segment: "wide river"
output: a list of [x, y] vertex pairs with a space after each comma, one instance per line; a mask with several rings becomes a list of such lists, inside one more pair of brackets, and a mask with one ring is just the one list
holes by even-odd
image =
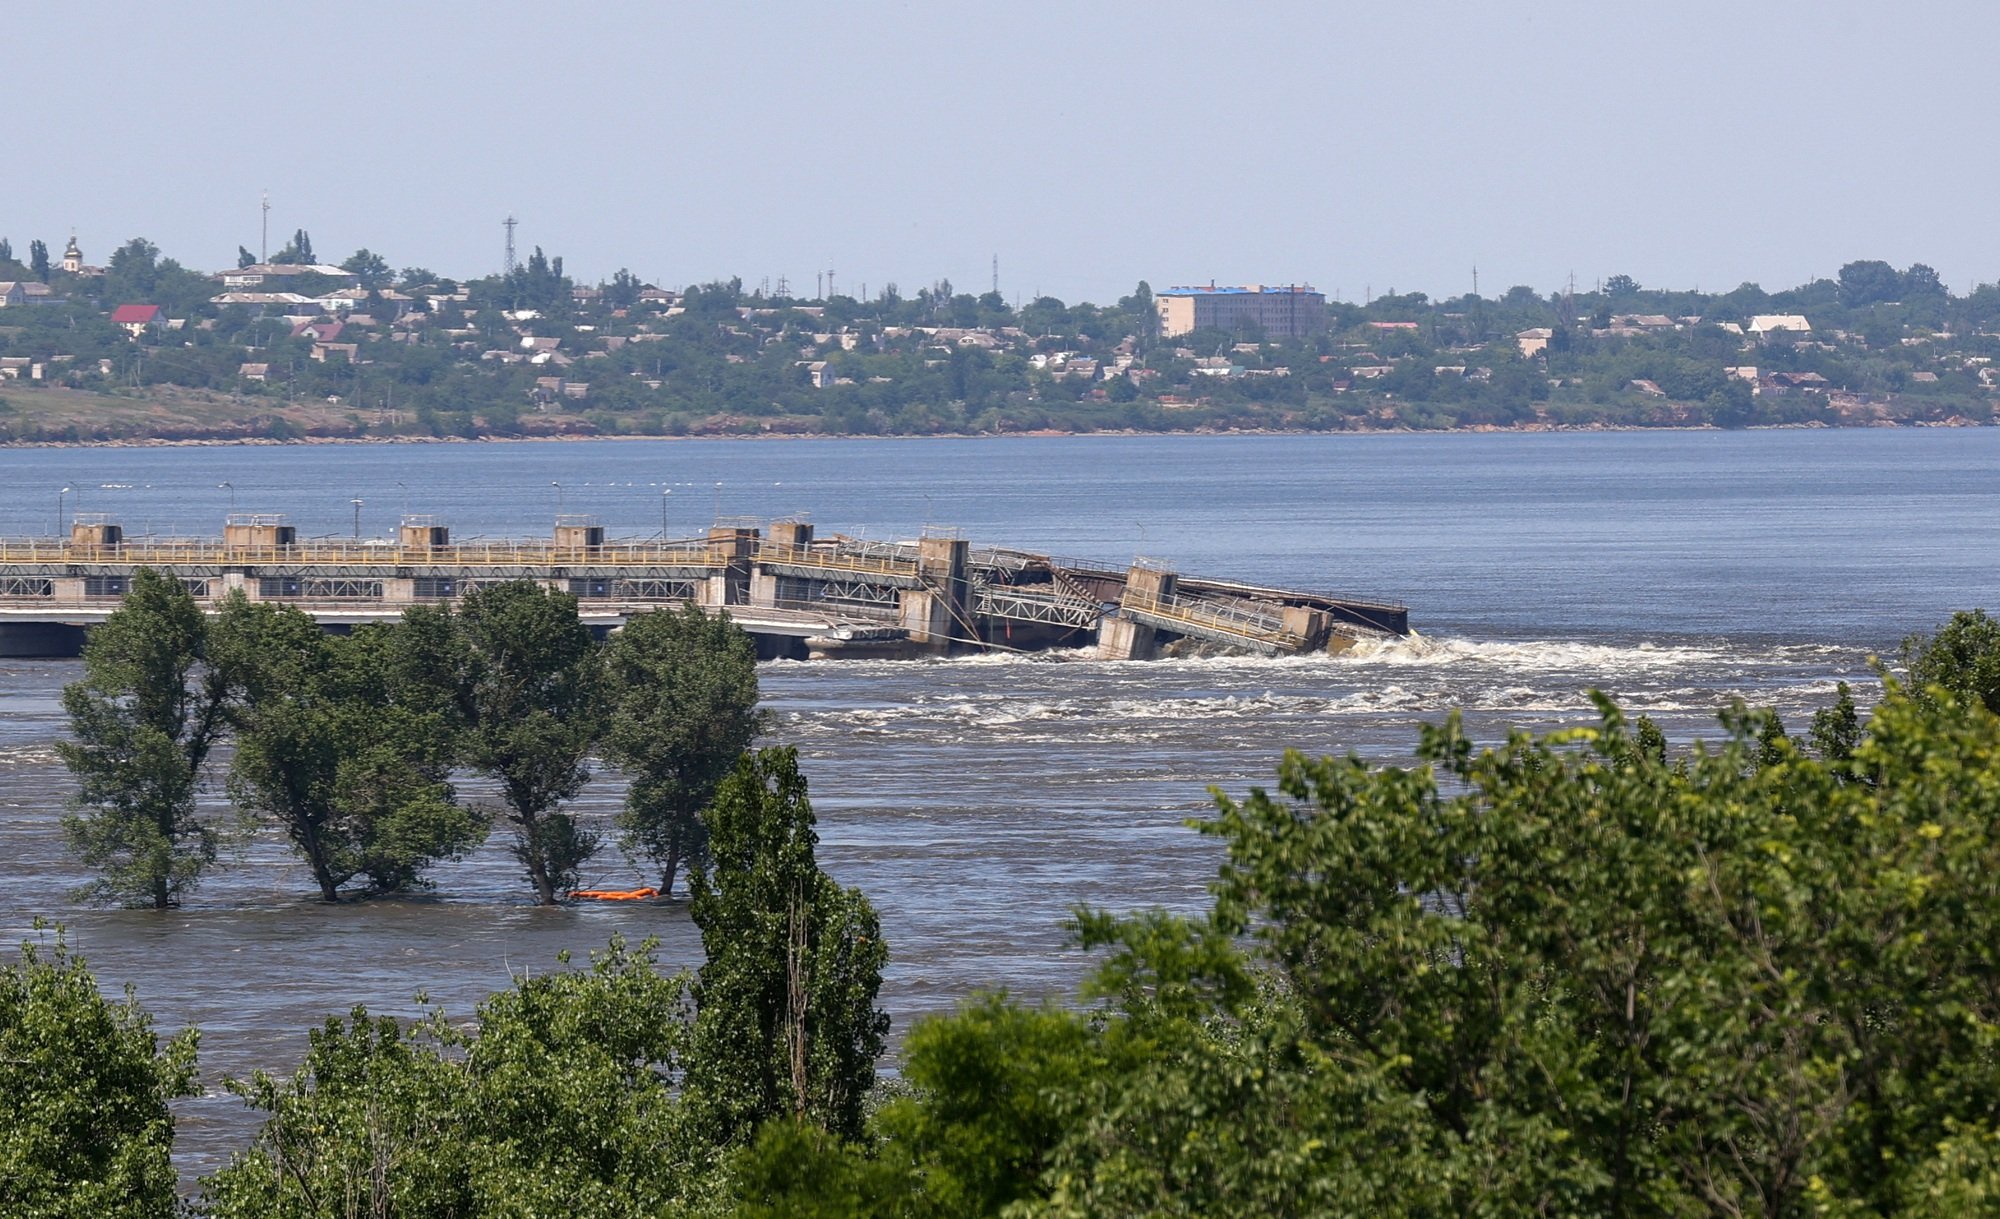
[[[1869, 657], [1969, 606], [2000, 606], [1993, 565], [2000, 528], [2000, 429], [1267, 437], [1118, 437], [963, 440], [699, 441], [0, 451], [0, 535], [50, 534], [60, 510], [109, 513], [131, 533], [214, 534], [229, 510], [283, 512], [306, 534], [385, 536], [403, 511], [435, 513], [457, 537], [542, 535], [556, 511], [596, 513], [614, 536], [689, 535], [720, 516], [810, 515], [820, 531], [911, 538], [927, 523], [959, 527], [974, 541], [1122, 562], [1141, 553], [1193, 572], [1405, 601], [1420, 637], [1335, 658], [1104, 663], [1082, 654], [928, 662], [770, 663], [760, 673], [778, 741], [799, 746], [812, 783], [825, 867], [880, 908], [893, 957], [882, 1000], [900, 1029], [983, 988], [1036, 996], [1068, 994], [1088, 963], [1064, 944], [1063, 915], [1076, 904], [1200, 909], [1217, 851], [1182, 824], [1209, 808], [1208, 785], [1236, 794], [1268, 779], [1283, 748], [1405, 757], [1420, 723], [1461, 707], [1477, 737], [1577, 720], [1598, 686], [1684, 740], [1711, 730], [1715, 707], [1735, 695], [1775, 706], [1797, 727], [1843, 678], [1871, 690]], [[217, 1086], [224, 1075], [295, 1064], [308, 1026], [357, 1004], [403, 1014], [421, 989], [459, 1015], [520, 971], [552, 969], [558, 949], [583, 954], [615, 931], [660, 937], [667, 964], [698, 964], [700, 943], [681, 906], [536, 909], [501, 841], [437, 873], [433, 898], [323, 906], [277, 836], [259, 834], [183, 908], [168, 914], [79, 908], [64, 895], [85, 877], [66, 855], [57, 823], [70, 784], [52, 749], [63, 730], [57, 694], [80, 670], [74, 661], [0, 661], [0, 930], [17, 942], [37, 915], [61, 919], [107, 989], [132, 987], [164, 1028], [199, 1025], [207, 1094], [180, 1108], [183, 1171], [206, 1172], [251, 1135], [256, 1119]], [[608, 773], [579, 802], [585, 817], [609, 817], [623, 793]], [[642, 877], [611, 851], [590, 879], [620, 887]]]

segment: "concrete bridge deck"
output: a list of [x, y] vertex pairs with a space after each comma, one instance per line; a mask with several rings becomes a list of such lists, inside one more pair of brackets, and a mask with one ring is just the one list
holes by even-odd
[[688, 603], [728, 615], [756, 637], [765, 656], [903, 655], [1097, 645], [1108, 658], [1141, 659], [1188, 645], [1267, 656], [1342, 648], [1357, 637], [1407, 633], [1407, 610], [1393, 603], [1184, 575], [1144, 559], [1125, 567], [1004, 548], [977, 549], [957, 537], [927, 535], [913, 542], [872, 542], [837, 535], [819, 538], [805, 521], [719, 525], [700, 538], [609, 541], [594, 520], [563, 516], [549, 539], [456, 542], [429, 517], [408, 517], [394, 540], [299, 539], [281, 516], [230, 517], [220, 538], [125, 538], [118, 524], [99, 518], [80, 519], [67, 538], [0, 539], [0, 655], [73, 655], [86, 629], [115, 611], [135, 570], [149, 568], [178, 578], [211, 610], [230, 594], [296, 606], [332, 629], [394, 619], [412, 605], [449, 603], [491, 583], [525, 578], [576, 595], [583, 621], [608, 632], [640, 613]]

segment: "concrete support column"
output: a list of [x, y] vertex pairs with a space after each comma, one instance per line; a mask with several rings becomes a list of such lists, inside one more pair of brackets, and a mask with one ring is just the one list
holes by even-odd
[[1300, 640], [1302, 649], [1312, 649], [1324, 638], [1330, 626], [1329, 617], [1325, 611], [1310, 606], [1286, 606], [1282, 612], [1281, 618], [1283, 629]]
[[695, 604], [705, 609], [715, 609], [742, 602], [731, 600], [732, 582], [728, 572], [719, 572], [696, 582]]
[[954, 638], [964, 632], [951, 617], [951, 604], [948, 597], [929, 589], [903, 590], [899, 600], [898, 625], [908, 632], [912, 642], [937, 651], [948, 651]]
[[52, 600], [56, 605], [74, 606], [83, 604], [85, 583], [82, 577], [58, 577], [52, 580], [53, 591]]
[[211, 582], [211, 590], [218, 598], [233, 592], [241, 592], [248, 599], [254, 601], [258, 599], [258, 581], [241, 571], [224, 572], [219, 581]]
[[1153, 627], [1116, 615], [1102, 619], [1099, 630], [1099, 649], [1101, 658], [1115, 660], [1151, 660], [1157, 656], [1157, 633]]
[[[905, 592], [900, 600], [904, 627], [912, 632], [912, 639], [941, 651], [951, 651], [955, 641], [976, 642], [976, 633], [970, 620], [969, 545], [963, 538], [925, 537], [919, 540], [918, 568], [927, 588]], [[913, 624], [920, 620], [924, 624], [921, 628]]]

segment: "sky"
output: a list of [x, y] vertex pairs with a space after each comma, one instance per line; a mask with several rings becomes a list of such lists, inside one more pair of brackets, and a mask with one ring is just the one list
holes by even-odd
[[204, 271], [235, 265], [238, 246], [260, 249], [260, 198], [269, 191], [270, 250], [304, 227], [321, 259], [340, 261], [359, 247], [460, 279], [499, 270], [510, 213], [522, 256], [538, 245], [586, 283], [625, 269], [667, 288], [728, 277], [811, 296], [829, 271], [840, 293], [952, 285], [1002, 295], [1109, 301], [1147, 283], [1308, 283], [1343, 299], [1419, 290], [1440, 298], [1525, 284], [1543, 292], [1625, 273], [1649, 288], [1793, 287], [1860, 257], [1931, 264], [1955, 292], [2000, 279], [1990, 53], [2000, 42], [2000, 4], [1979, 3], [1715, 2], [1252, 3], [756, 4], [429, 2], [135, 4], [73, 0], [9, 10], [9, 68], [0, 78], [11, 166], [0, 189], [0, 232], [23, 258], [32, 237], [59, 251], [73, 229], [92, 263], [135, 235]]

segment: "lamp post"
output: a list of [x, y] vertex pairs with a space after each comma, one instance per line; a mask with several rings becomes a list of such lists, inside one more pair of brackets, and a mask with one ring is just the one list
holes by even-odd
[[218, 489], [225, 489], [229, 491], [230, 505], [230, 513], [234, 515], [236, 507], [236, 498], [235, 489], [232, 482], [225, 481], [218, 484]]
[[364, 500], [360, 498], [354, 498], [350, 502], [354, 510], [354, 523], [353, 534], [354, 540], [358, 542], [359, 536], [359, 519]]
[[563, 513], [563, 488], [561, 482], [552, 480], [550, 485], [555, 488], [557, 504], [557, 516], [560, 517]]
[[671, 489], [663, 488], [661, 496], [660, 505], [662, 528], [661, 536], [663, 545], [668, 537], [668, 498], [671, 493]]
[[60, 538], [67, 534], [66, 525], [65, 500], [67, 495], [73, 490], [70, 486], [66, 485], [59, 489], [58, 496], [58, 528], [57, 533]]
[[402, 491], [402, 513], [405, 518], [409, 515], [409, 509], [408, 490], [406, 484], [399, 480], [395, 485]]
[[723, 486], [723, 481], [716, 481], [715, 486], [714, 519], [719, 522], [720, 518], [720, 504]]

